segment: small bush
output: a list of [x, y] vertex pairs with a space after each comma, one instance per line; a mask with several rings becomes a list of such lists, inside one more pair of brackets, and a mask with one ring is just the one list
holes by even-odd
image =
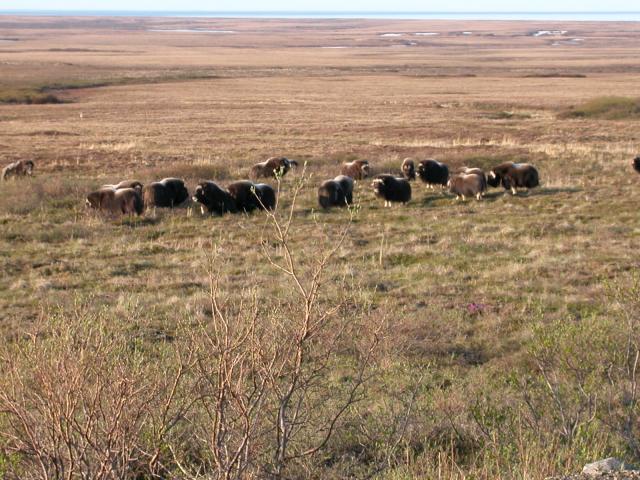
[[573, 107], [561, 114], [559, 118], [592, 118], [612, 120], [640, 118], [640, 98], [632, 98], [624, 97], [608, 96], [606, 97], [598, 97], [588, 101], [581, 105]]

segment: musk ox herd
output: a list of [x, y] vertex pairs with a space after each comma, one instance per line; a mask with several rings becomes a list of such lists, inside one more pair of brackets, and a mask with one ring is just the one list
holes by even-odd
[[[255, 183], [249, 179], [231, 182], [225, 188], [210, 180], [198, 183], [191, 197], [183, 179], [175, 178], [166, 178], [145, 185], [137, 180], [127, 180], [114, 184], [104, 185], [86, 196], [86, 207], [107, 213], [131, 215], [141, 215], [145, 210], [159, 208], [172, 208], [182, 205], [190, 199], [200, 205], [202, 214], [248, 213], [257, 210], [273, 210], [277, 204], [276, 191], [268, 183]], [[428, 189], [439, 188], [454, 194], [457, 200], [473, 197], [480, 201], [489, 187], [500, 188], [515, 195], [518, 189], [531, 189], [539, 186], [539, 172], [533, 165], [526, 163], [503, 162], [486, 172], [476, 167], [461, 167], [452, 172], [446, 164], [432, 159], [421, 160], [417, 163], [409, 157], [402, 162], [399, 175], [384, 173], [373, 176], [371, 185], [374, 195], [384, 201], [385, 207], [396, 203], [407, 204], [411, 199], [412, 193], [411, 182], [419, 179]], [[356, 182], [367, 179], [372, 173], [372, 166], [366, 159], [343, 163], [339, 176], [322, 181], [317, 191], [317, 202], [322, 209], [352, 205], [354, 201], [354, 189]], [[280, 178], [299, 163], [284, 157], [274, 157], [251, 166], [251, 178]], [[33, 175], [34, 162], [30, 160], [20, 160], [7, 165], [2, 171], [2, 180]], [[633, 169], [640, 173], [640, 155], [632, 161]]]

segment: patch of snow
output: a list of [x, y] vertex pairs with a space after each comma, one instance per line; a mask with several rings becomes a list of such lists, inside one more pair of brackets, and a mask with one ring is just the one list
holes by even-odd
[[399, 37], [404, 35], [401, 33], [383, 33], [385, 34], [380, 34], [381, 37]]
[[436, 32], [417, 32], [413, 34], [417, 36], [436, 36], [440, 34]]
[[535, 37], [546, 36], [553, 36], [564, 35], [568, 32], [565, 30], [540, 30], [533, 33], [534, 38]]

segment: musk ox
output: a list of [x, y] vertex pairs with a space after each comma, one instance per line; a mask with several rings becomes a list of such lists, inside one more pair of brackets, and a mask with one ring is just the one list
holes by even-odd
[[276, 203], [276, 194], [274, 189], [270, 185], [262, 183], [254, 184], [255, 194], [257, 202], [256, 205], [258, 209], [262, 209], [271, 210], [275, 209]]
[[361, 180], [370, 176], [370, 163], [366, 160], [356, 160], [354, 161], [345, 163], [342, 165], [341, 172], [342, 175], [348, 176], [355, 180]]
[[136, 180], [126, 180], [120, 182], [116, 184], [108, 184], [101, 187], [102, 189], [107, 188], [111, 188], [117, 190], [127, 188], [131, 188], [138, 189], [141, 191], [143, 187], [142, 183]]
[[294, 160], [291, 160], [285, 157], [272, 157], [265, 161], [255, 164], [251, 169], [252, 178], [257, 178], [274, 177], [283, 176], [294, 166], [298, 166], [298, 162]]
[[639, 174], [640, 172], [640, 155], [633, 160], [633, 167]]
[[415, 180], [416, 176], [415, 166], [414, 162], [411, 158], [407, 158], [402, 162], [401, 169], [403, 174], [406, 179], [411, 180]]
[[183, 180], [175, 178], [167, 178], [157, 182], [153, 182], [148, 184], [143, 187], [142, 192], [145, 208], [158, 207], [172, 208], [181, 204], [189, 198], [189, 194]]
[[10, 164], [3, 168], [1, 176], [2, 180], [7, 180], [11, 177], [32, 176], [34, 168], [34, 162], [30, 160], [20, 160]]
[[203, 215], [206, 211], [220, 215], [222, 215], [228, 212], [235, 212], [236, 208], [235, 201], [228, 191], [224, 190], [215, 183], [211, 181], [206, 181], [199, 183], [194, 192], [193, 201], [201, 204], [201, 211]]
[[256, 184], [247, 180], [240, 180], [232, 183], [228, 185], [228, 190], [235, 202], [238, 211], [250, 212], [256, 209], [271, 209], [275, 208], [276, 196], [274, 189], [270, 186], [266, 184]]
[[420, 179], [430, 188], [437, 186], [446, 186], [449, 178], [449, 169], [446, 164], [431, 159], [421, 160], [417, 168], [417, 173]]
[[405, 204], [411, 199], [411, 186], [408, 180], [388, 174], [384, 174], [376, 176], [372, 184], [375, 195], [385, 200], [385, 206], [391, 206], [392, 201]]
[[91, 192], [86, 199], [86, 206], [106, 213], [117, 214], [127, 214], [131, 215], [135, 214], [140, 215], [143, 210], [143, 201], [139, 190], [131, 188], [120, 189], [118, 190], [107, 188]]
[[335, 206], [343, 206], [352, 204], [353, 200], [353, 194], [354, 180], [350, 176], [344, 175], [339, 175], [333, 179], [324, 181], [318, 189], [318, 203], [324, 210]]
[[530, 189], [539, 186], [539, 175], [537, 169], [532, 165], [524, 163], [505, 162], [495, 167], [489, 172], [487, 181], [489, 185], [495, 188], [501, 184], [505, 190], [510, 190], [514, 196], [517, 192], [516, 188], [525, 188]]
[[476, 173], [460, 173], [453, 176], [448, 180], [447, 186], [450, 192], [455, 194], [457, 199], [465, 200], [465, 197], [475, 196], [477, 200], [481, 200], [483, 192], [486, 190], [486, 181], [483, 173], [482, 175]]

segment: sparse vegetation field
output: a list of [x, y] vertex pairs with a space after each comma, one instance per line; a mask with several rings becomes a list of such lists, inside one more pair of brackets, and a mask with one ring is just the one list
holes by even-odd
[[[630, 166], [639, 151], [640, 25], [633, 23], [480, 22], [51, 18], [3, 16], [0, 25], [0, 161], [33, 159], [35, 177], [0, 183], [0, 478], [139, 478], [539, 478], [578, 471], [587, 462], [613, 454], [633, 463], [639, 461], [637, 371], [640, 348], [640, 257], [640, 177]], [[131, 178], [146, 182], [170, 176], [183, 177], [191, 190], [204, 178], [225, 184], [248, 176], [251, 164], [281, 154], [302, 163], [277, 183], [280, 201], [277, 213], [207, 217], [192, 205], [133, 218], [109, 218], [84, 209], [85, 194], [101, 185]], [[409, 205], [384, 208], [365, 180], [356, 184], [354, 209], [317, 210], [318, 183], [339, 173], [342, 162], [368, 158], [375, 173], [398, 172], [405, 157], [438, 159], [450, 165], [489, 168], [503, 161], [526, 161], [539, 167], [542, 186], [514, 197], [492, 189], [482, 201], [456, 202], [453, 196], [414, 182]], [[532, 36], [541, 28], [568, 32], [561, 39]], [[24, 101], [32, 91], [60, 102]]]

